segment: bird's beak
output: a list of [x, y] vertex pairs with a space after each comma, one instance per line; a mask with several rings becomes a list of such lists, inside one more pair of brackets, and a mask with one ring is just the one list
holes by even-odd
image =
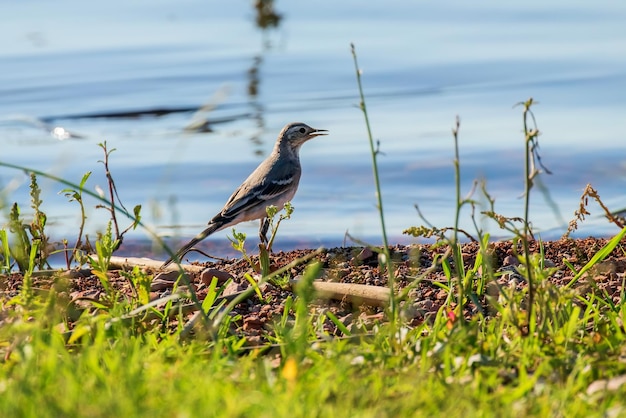
[[327, 133], [328, 131], [324, 129], [316, 129], [309, 135], [312, 137], [326, 135], [329, 133]]

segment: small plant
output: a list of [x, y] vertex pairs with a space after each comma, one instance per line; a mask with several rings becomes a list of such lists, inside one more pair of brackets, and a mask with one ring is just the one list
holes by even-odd
[[131, 272], [121, 271], [120, 273], [128, 280], [131, 285], [133, 289], [136, 300], [140, 305], [147, 305], [150, 301], [150, 293], [151, 287], [152, 277], [143, 271], [137, 266], [134, 266]]
[[[71, 200], [78, 200], [81, 210], [81, 224], [76, 245], [71, 251], [72, 255], [65, 258], [69, 268], [72, 261], [79, 256], [78, 250], [82, 243], [83, 228], [86, 216], [84, 208], [84, 194], [103, 202], [95, 208], [103, 208], [111, 214], [112, 225], [115, 230], [115, 244], [119, 247], [125, 233], [141, 225], [154, 240], [164, 246], [162, 239], [155, 233], [143, 225], [141, 221], [141, 205], [136, 205], [131, 213], [124, 207], [119, 198], [115, 184], [109, 168], [109, 156], [115, 150], [109, 150], [105, 142], [99, 145], [105, 153], [105, 158], [101, 161], [105, 168], [110, 200], [105, 199], [104, 194], [98, 194], [86, 189], [85, 185], [91, 173], [85, 174], [79, 184], [74, 183], [44, 172], [13, 164], [0, 161], [0, 166], [31, 173], [30, 193], [31, 197], [31, 206], [35, 212], [31, 224], [26, 225], [20, 218], [20, 209], [17, 204], [13, 205], [9, 214], [9, 229], [14, 242], [9, 247], [12, 255], [21, 271], [25, 270], [30, 251], [31, 240], [40, 242], [36, 259], [36, 266], [41, 269], [48, 266], [47, 260], [50, 245], [45, 230], [46, 217], [41, 208], [40, 190], [36, 180], [37, 176], [46, 178], [68, 187], [61, 191]], [[120, 213], [132, 220], [132, 224], [122, 231], [120, 230], [116, 213]], [[64, 240], [65, 246], [64, 250], [67, 255], [67, 240]], [[4, 264], [10, 263], [6, 257], [2, 260]], [[85, 261], [80, 257], [81, 264]], [[3, 246], [7, 245], [3, 241]]]
[[17, 203], [13, 203], [9, 216], [9, 230], [13, 239], [10, 248], [11, 255], [17, 264], [20, 271], [25, 272], [28, 268], [29, 263], [28, 258], [30, 254], [31, 245], [30, 244], [30, 240], [27, 233], [27, 228], [25, 227], [20, 215], [20, 209]]
[[[114, 250], [115, 250], [123, 243], [123, 237], [129, 230], [134, 229], [141, 223], [141, 205], [136, 205], [133, 209], [132, 223], [125, 230], [121, 231], [118, 223], [117, 216], [116, 200], [125, 213], [129, 214], [128, 210], [124, 207], [118, 194], [116, 186], [109, 167], [109, 157], [116, 149], [109, 150], [106, 142], [97, 144], [102, 148], [104, 154], [104, 160], [100, 160], [104, 167], [107, 180], [109, 199], [105, 200], [106, 205], [99, 204], [95, 207], [107, 210], [110, 213], [111, 219], [115, 232], [115, 242], [117, 246]], [[78, 190], [83, 190], [80, 186]]]
[[92, 267], [94, 273], [100, 281], [106, 293], [110, 298], [114, 298], [114, 289], [111, 287], [108, 273], [111, 257], [113, 253], [119, 246], [119, 240], [114, 238], [112, 232], [111, 221], [108, 221], [106, 233], [100, 235], [95, 244], [97, 257], [94, 258], [90, 257], [89, 261]]
[[283, 209], [277, 221], [274, 221], [278, 211], [276, 207], [272, 205], [266, 207], [267, 219], [269, 225], [270, 237], [266, 245], [259, 243], [259, 260], [261, 268], [261, 272], [262, 276], [268, 276], [271, 270], [269, 255], [271, 253], [273, 244], [279, 227], [282, 221], [290, 218], [294, 210], [294, 208], [290, 202], [286, 202]]
[[30, 185], [31, 207], [34, 211], [29, 230], [31, 235], [31, 241], [37, 245], [38, 249], [36, 253], [36, 262], [38, 269], [42, 269], [49, 265], [47, 264], [49, 240], [45, 232], [45, 228], [47, 217], [41, 209], [42, 200], [40, 198], [41, 191], [38, 185], [36, 175], [31, 172], [30, 177], [31, 181]]
[[[525, 102], [518, 103], [524, 107], [523, 114], [523, 121], [525, 141], [524, 190], [524, 200], [523, 233], [520, 237], [524, 250], [524, 264], [526, 268], [526, 276], [528, 287], [528, 310], [527, 321], [529, 328], [534, 321], [534, 314], [535, 284], [530, 257], [529, 240], [532, 235], [529, 217], [530, 205], [530, 193], [533, 186], [535, 177], [540, 173], [536, 163], [542, 164], [538, 152], [538, 143], [539, 131], [537, 127], [535, 118], [531, 108], [535, 102], [531, 98]], [[529, 128], [529, 118], [532, 119], [533, 127]], [[529, 332], [535, 331], [530, 328]]]
[[86, 215], [83, 195], [84, 187], [92, 172], [87, 172], [82, 178], [77, 188], [66, 188], [61, 191], [69, 200], [70, 202], [75, 201], [79, 204], [80, 209], [81, 219], [77, 238], [73, 249], [68, 253], [67, 248], [65, 252], [66, 262], [68, 270], [72, 263], [77, 257], [83, 245], [83, 237], [85, 222], [87, 217]]
[[265, 248], [268, 253], [272, 251], [273, 244], [279, 228], [281, 222], [285, 220], [290, 219], [295, 209], [290, 202], [286, 202], [281, 212], [277, 221], [275, 221], [275, 217], [279, 212], [276, 206], [272, 205], [266, 207], [267, 218], [269, 224], [270, 238]]
[[[476, 302], [484, 287], [484, 281], [477, 273], [479, 269], [491, 270], [487, 247], [489, 242], [489, 235], [483, 233], [475, 218], [475, 212], [478, 202], [473, 198], [478, 182], [474, 181], [472, 189], [462, 198], [461, 183], [461, 168], [459, 144], [460, 119], [457, 115], [452, 131], [454, 146], [454, 157], [453, 161], [455, 184], [455, 206], [454, 225], [450, 227], [439, 228], [432, 225], [421, 212], [418, 205], [414, 205], [419, 216], [428, 226], [412, 227], [407, 229], [402, 233], [418, 237], [437, 237], [436, 246], [449, 246], [454, 266], [451, 266], [447, 257], [441, 258], [441, 264], [448, 280], [448, 305], [453, 301], [452, 296], [456, 296], [455, 301], [454, 317], [459, 318], [457, 322], [463, 324], [465, 320], [464, 315], [464, 308], [468, 299]], [[472, 241], [480, 243], [480, 250], [474, 268], [465, 271], [461, 249], [460, 234]], [[462, 209], [467, 205], [471, 207], [473, 224], [476, 228], [478, 239], [459, 227]], [[452, 292], [453, 286], [453, 280], [456, 280], [456, 292]], [[474, 289], [475, 280], [480, 284]]]
[[[308, 265], [302, 277], [298, 282], [294, 290], [296, 294], [295, 301], [289, 297], [285, 302], [285, 306], [283, 310], [283, 314], [279, 322], [274, 325], [274, 336], [272, 339], [281, 344], [282, 358], [287, 360], [294, 359], [298, 365], [304, 357], [309, 345], [309, 342], [316, 339], [316, 335], [313, 325], [313, 319], [309, 312], [309, 307], [315, 295], [315, 291], [312, 285], [313, 281], [318, 277], [321, 267], [320, 262], [315, 262]], [[293, 310], [293, 320], [290, 318]]]
[[243, 257], [253, 269], [264, 277], [269, 275], [271, 271], [270, 261], [269, 256], [281, 222], [290, 218], [293, 213], [294, 209], [290, 202], [286, 202], [283, 209], [284, 212], [280, 212], [278, 220], [274, 220], [279, 212], [275, 206], [271, 205], [266, 207], [268, 230], [270, 234], [270, 238], [267, 243], [259, 242], [259, 266], [254, 262], [248, 254], [245, 247], [246, 234], [237, 232], [234, 227], [232, 230], [233, 238], [228, 237], [232, 247], [237, 251], [242, 254]]
[[39, 251], [39, 246], [41, 245], [39, 241], [33, 241], [30, 247], [30, 252], [27, 259], [26, 269], [22, 271], [23, 277], [22, 287], [20, 295], [22, 303], [26, 304], [30, 304], [33, 299], [33, 284], [32, 279], [34, 268], [36, 264]]
[[608, 208], [602, 201], [598, 192], [588, 183], [580, 199], [579, 207], [574, 214], [574, 218], [570, 221], [566, 232], [563, 237], [569, 237], [572, 233], [578, 229], [578, 222], [584, 221], [585, 219], [591, 213], [587, 209], [589, 205], [589, 198], [594, 199], [604, 212], [605, 215], [610, 222], [616, 225], [620, 229], [625, 227], [626, 223], [623, 217], [617, 215]]
[[[8, 244], [8, 234], [4, 233], [3, 245], [10, 248], [10, 251], [17, 264], [20, 271], [24, 272], [35, 267], [42, 269], [48, 266], [47, 258], [48, 256], [49, 240], [45, 231], [45, 227], [47, 218], [45, 214], [41, 209], [42, 200], [40, 198], [41, 191], [38, 185], [35, 173], [30, 173], [30, 185], [31, 207], [34, 211], [32, 220], [29, 224], [25, 223], [22, 218], [20, 209], [17, 203], [13, 203], [9, 216], [9, 229], [13, 238], [13, 245]], [[5, 265], [10, 265], [8, 254], [5, 251], [4, 258]], [[35, 253], [31, 254], [34, 247]]]
[[255, 271], [257, 270], [255, 264], [248, 254], [245, 248], [245, 244], [247, 236], [244, 232], [237, 232], [235, 228], [232, 228], [232, 237], [227, 237], [231, 243], [232, 248], [242, 254], [242, 256]]
[[[485, 273], [493, 272], [488, 253], [489, 237], [479, 228], [475, 217], [476, 201], [472, 199], [477, 181], [467, 197], [461, 198], [460, 188], [461, 180], [458, 140], [460, 123], [458, 116], [453, 130], [455, 157], [454, 162], [456, 199], [454, 228], [435, 228], [427, 222], [417, 206], [418, 214], [428, 223], [428, 227], [415, 227], [404, 230], [407, 234], [426, 237], [435, 236], [439, 238], [437, 245], [445, 244], [451, 246], [455, 274], [457, 278], [457, 317], [461, 318], [466, 298], [472, 299], [478, 307], [477, 298], [485, 288], [485, 279], [480, 279], [476, 294], [466, 286], [473, 287], [472, 278], [477, 278], [478, 267]], [[519, 257], [522, 264], [521, 270], [528, 284], [528, 303], [525, 311], [527, 315], [523, 329], [527, 332], [533, 332], [527, 326], [537, 323], [534, 314], [536, 293], [535, 288], [537, 281], [535, 275], [542, 275], [531, 262], [532, 255], [530, 251], [529, 241], [534, 238], [529, 217], [530, 203], [530, 193], [537, 177], [542, 172], [551, 173], [542, 163], [538, 151], [539, 147], [538, 142], [539, 132], [531, 107], [536, 103], [532, 98], [519, 104], [523, 106], [523, 125], [525, 141], [524, 217], [505, 217], [494, 211], [495, 201], [488, 192], [484, 181], [480, 187], [489, 207], [482, 214], [495, 221], [500, 228], [512, 233], [515, 241], [520, 243], [523, 249], [522, 253]], [[472, 240], [480, 242], [480, 266], [476, 265], [469, 273], [465, 271], [458, 236], [460, 232]], [[479, 239], [475, 240], [470, 234], [459, 229], [460, 212], [464, 205], [470, 205], [472, 209], [472, 220], [476, 229]], [[447, 260], [442, 260], [444, 270], [452, 270]], [[452, 231], [451, 238], [445, 236], [445, 231]], [[451, 279], [452, 273], [446, 275]]]

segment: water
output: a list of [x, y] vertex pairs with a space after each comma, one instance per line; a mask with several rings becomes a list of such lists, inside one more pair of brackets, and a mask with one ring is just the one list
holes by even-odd
[[[557, 210], [539, 192], [533, 193], [531, 213], [535, 229], [552, 238], [563, 233], [586, 184], [591, 182], [611, 209], [625, 208], [626, 88], [626, 5], [616, 1], [548, 4], [536, 0], [519, 4], [453, 1], [442, 3], [402, 1], [366, 4], [355, 1], [307, 4], [277, 1], [273, 10], [281, 16], [276, 27], [259, 28], [256, 11], [248, 2], [181, 2], [8, 2], [0, 3], [0, 14], [5, 17], [0, 33], [0, 160], [50, 173], [77, 182], [86, 171], [94, 171], [86, 187], [106, 187], [98, 144], [106, 140], [113, 152], [110, 167], [125, 206], [143, 205], [144, 221], [161, 235], [194, 236], [219, 209], [232, 191], [270, 150], [282, 125], [296, 119], [332, 133], [305, 144], [301, 154], [304, 173], [294, 204], [294, 218], [283, 224], [278, 246], [339, 245], [346, 233], [380, 243], [369, 152], [349, 45], [356, 44], [374, 136], [381, 144], [380, 168], [388, 232], [393, 242], [412, 242], [401, 230], [421, 223], [413, 206], [417, 203], [432, 224], [451, 226], [454, 212], [453, 144], [451, 131], [456, 115], [461, 117], [460, 144], [464, 194], [476, 178], [485, 179], [498, 211], [507, 216], [522, 216], [523, 144], [521, 110], [512, 105], [532, 97], [540, 103], [535, 110], [541, 132], [541, 157], [554, 175], [541, 177]], [[60, 238], [75, 235], [80, 211], [61, 194], [62, 186], [42, 179], [44, 208], [51, 221], [51, 232]], [[0, 168], [3, 201], [16, 201], [28, 212], [28, 180], [21, 172]], [[601, 210], [591, 205], [592, 216], [579, 233], [605, 236], [616, 230], [599, 217]], [[210, 132], [184, 132], [196, 109], [209, 103]], [[103, 230], [107, 212], [94, 209], [95, 201], [88, 201], [88, 232]], [[57, 140], [40, 123], [64, 128], [83, 137]], [[487, 221], [482, 225], [496, 236], [506, 235]], [[223, 231], [210, 238], [214, 243], [226, 243]], [[253, 224], [239, 228], [254, 237], [257, 226]], [[471, 221], [466, 210], [461, 226], [471, 231]], [[135, 231], [130, 237], [145, 239], [145, 232]], [[118, 117], [136, 111], [141, 117]]]

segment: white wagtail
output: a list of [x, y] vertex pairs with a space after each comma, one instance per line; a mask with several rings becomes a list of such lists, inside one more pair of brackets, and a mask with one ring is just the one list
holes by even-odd
[[299, 148], [307, 141], [317, 136], [327, 134], [327, 130], [313, 128], [303, 123], [295, 122], [287, 125], [282, 129], [270, 156], [265, 159], [235, 191], [228, 200], [221, 211], [210, 220], [208, 227], [180, 249], [174, 257], [164, 262], [163, 268], [175, 260], [180, 260], [193, 246], [213, 233], [241, 222], [259, 219], [261, 220], [259, 235], [262, 242], [267, 242], [266, 236], [269, 223], [267, 216], [266, 207], [273, 205], [280, 211], [286, 202], [291, 200], [296, 193], [301, 175], [301, 167], [299, 157]]

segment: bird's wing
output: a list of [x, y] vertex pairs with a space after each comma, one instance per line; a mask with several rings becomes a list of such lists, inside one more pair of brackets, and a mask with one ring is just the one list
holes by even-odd
[[226, 204], [220, 215], [225, 218], [234, 218], [244, 211], [249, 211], [257, 209], [260, 207], [264, 208], [283, 195], [295, 189], [293, 183], [298, 181], [297, 175], [291, 174], [286, 176], [277, 178], [270, 180], [266, 179], [255, 186], [251, 187], [245, 183], [234, 193]]

